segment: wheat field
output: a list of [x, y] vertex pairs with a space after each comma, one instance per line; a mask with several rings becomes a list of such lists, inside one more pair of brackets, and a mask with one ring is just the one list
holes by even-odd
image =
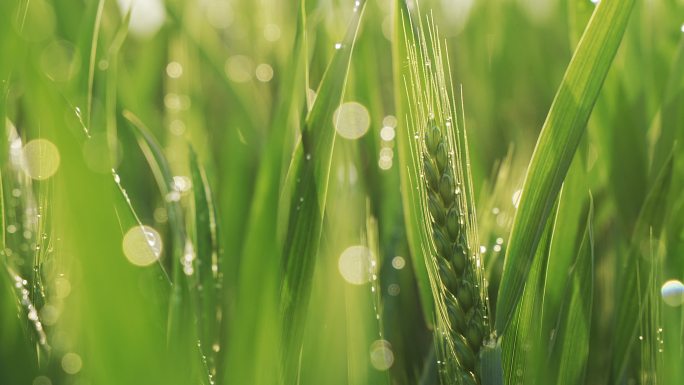
[[684, 384], [684, 159], [684, 0], [1, 0], [0, 5], [0, 261], [0, 385], [200, 384], [205, 385], [377, 385]]

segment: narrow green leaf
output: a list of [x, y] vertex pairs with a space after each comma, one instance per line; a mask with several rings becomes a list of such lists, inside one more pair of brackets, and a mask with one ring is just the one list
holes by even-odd
[[557, 376], [556, 384], [583, 384], [584, 380], [589, 352], [590, 335], [593, 301], [594, 263], [593, 216], [593, 201], [590, 197], [588, 214], [581, 242], [574, 263], [569, 272], [568, 290], [565, 294], [566, 299], [559, 314], [558, 323], [551, 344], [551, 365], [547, 366], [547, 372]]
[[581, 156], [576, 156], [565, 179], [559, 199], [558, 213], [552, 236], [549, 254], [550, 256], [545, 273], [543, 308], [543, 317], [542, 331], [543, 335], [548, 336], [552, 328], [556, 327], [559, 312], [567, 290], [566, 276], [577, 256], [577, 248], [582, 237], [582, 227], [586, 222], [586, 194], [587, 188], [585, 166]]
[[648, 294], [655, 282], [652, 282], [654, 262], [647, 246], [652, 236], [658, 237], [660, 233], [667, 207], [667, 200], [673, 175], [673, 151], [659, 173], [641, 209], [632, 239], [629, 251], [618, 262], [617, 274], [620, 278], [617, 283], [616, 298], [614, 345], [612, 376], [615, 381], [639, 372], [639, 367], [628, 367], [629, 363], [639, 362], [632, 359], [634, 345], [638, 341], [637, 334], [644, 317], [651, 316], [645, 313]]
[[684, 139], [684, 111], [681, 107], [684, 100], [684, 37], [680, 41], [668, 78], [664, 99], [661, 106], [660, 117], [660, 125], [656, 126], [659, 130], [657, 140], [653, 147], [653, 151], [651, 155], [651, 170], [655, 171], [661, 169], [666, 162], [673, 142]]
[[142, 121], [130, 111], [124, 109], [123, 114], [128, 123], [152, 171], [164, 202], [172, 235], [171, 265], [172, 269], [172, 285], [167, 322], [167, 344], [179, 358], [189, 361], [188, 373], [195, 379], [198, 375], [204, 385], [212, 383], [205, 352], [214, 345], [203, 346], [201, 338], [203, 328], [201, 299], [198, 276], [195, 272], [195, 250], [186, 232], [184, 215], [180, 202], [180, 192], [176, 186], [170, 166], [159, 144]]
[[174, 188], [173, 174], [160, 145], [140, 119], [130, 111], [124, 110], [123, 117], [130, 122], [130, 127], [153, 173], [165, 205], [172, 234], [172, 242], [171, 259], [173, 288], [169, 305], [169, 315], [167, 329], [169, 341], [179, 332], [180, 325], [182, 300], [182, 280], [183, 268], [181, 264], [186, 240], [185, 225], [182, 210], [178, 201], [173, 195], [178, 193]]
[[480, 354], [480, 369], [482, 385], [504, 385], [504, 379], [503, 364], [501, 343], [498, 340], [495, 345], [484, 345]]
[[222, 274], [219, 253], [219, 243], [217, 235], [217, 218], [213, 195], [203, 167], [199, 163], [194, 149], [189, 149], [190, 170], [194, 201], [194, 243], [196, 247], [196, 267], [200, 287], [199, 296], [198, 326], [204, 354], [210, 357], [213, 366], [216, 353], [212, 347], [220, 342], [220, 314], [219, 309], [221, 301], [222, 283]]
[[[254, 383], [266, 373], [265, 383], [276, 383], [275, 371], [270, 368], [277, 367], [279, 355], [274, 346], [280, 331], [274, 320], [278, 315], [280, 267], [282, 250], [278, 237], [278, 221], [272, 219], [278, 208], [285, 153], [290, 156], [291, 146], [282, 144], [301, 130], [300, 117], [306, 105], [307, 42], [306, 33], [306, 16], [304, 1], [300, 1], [296, 33], [292, 50], [292, 60], [287, 70], [283, 72], [282, 84], [277, 99], [266, 150], [263, 154], [259, 167], [247, 224], [246, 238], [242, 250], [242, 261], [239, 266], [238, 292], [251, 294], [236, 298], [232, 307], [240, 317], [231, 317], [232, 323], [224, 326], [234, 331], [225, 343], [241, 348], [228, 350], [225, 364], [226, 368], [223, 378], [226, 383]], [[254, 358], [245, 366], [244, 355]]]
[[549, 255], [549, 249], [558, 211], [557, 205], [554, 215], [547, 218], [542, 238], [534, 256], [533, 264], [528, 275], [521, 300], [511, 324], [510, 332], [502, 337], [503, 361], [503, 368], [507, 384], [512, 384], [520, 382], [525, 384], [536, 383], [543, 372], [543, 353], [546, 347], [541, 328], [542, 320], [542, 306], [544, 290], [544, 278]]
[[186, 237], [181, 207], [173, 193], [177, 191], [173, 178], [173, 173], [160, 145], [142, 121], [134, 114], [127, 110], [123, 110], [123, 117], [131, 123], [129, 126], [132, 130], [154, 176], [168, 211], [168, 216], [174, 235], [174, 247], [182, 251]]
[[316, 99], [308, 116], [301, 134], [301, 140], [297, 144], [289, 171], [286, 189], [293, 192], [289, 200], [289, 215], [283, 251], [283, 274], [281, 296], [281, 309], [283, 317], [283, 349], [284, 381], [288, 384], [295, 383], [312, 279], [322, 228], [323, 216], [327, 195], [328, 179], [336, 133], [333, 124], [333, 115], [343, 98], [352, 51], [366, 2], [362, 1], [353, 14], [344, 39], [334, 47], [336, 51], [322, 79]]
[[[72, 94], [79, 99], [71, 101], [78, 105], [84, 103], [84, 108], [78, 108], [81, 112], [79, 117], [82, 121], [85, 127], [89, 127], [92, 113], [93, 89], [95, 74], [95, 67], [97, 55], [97, 50], [105, 0], [89, 1], [84, 12], [83, 20], [88, 21], [82, 24], [77, 44], [78, 50], [84, 54], [75, 57], [81, 62], [77, 64], [81, 70], [78, 74], [77, 78], [73, 80], [73, 84]], [[79, 96], [85, 94], [85, 98]]]
[[496, 330], [502, 335], [510, 323], [520, 300], [535, 252], [543, 233], [543, 229], [579, 142], [585, 130], [585, 126], [621, 40], [634, 4], [634, 0], [602, 0], [597, 7], [579, 43], [558, 90], [543, 127], [528, 169], [518, 210], [515, 218], [507, 251], [497, 304]]
[[99, 0], [94, 21], [92, 36], [87, 36], [84, 40], [90, 42], [90, 47], [88, 61], [88, 84], [87, 93], [86, 116], [85, 123], [87, 128], [91, 125], [93, 90], [95, 71], [95, 66], [97, 55], [98, 40], [105, 0]]
[[578, 43], [587, 24], [596, 6], [591, 0], [567, 0], [568, 18], [570, 41], [572, 47], [575, 47]]

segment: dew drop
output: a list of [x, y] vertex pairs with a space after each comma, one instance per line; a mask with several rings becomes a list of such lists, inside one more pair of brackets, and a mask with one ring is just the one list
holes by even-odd
[[272, 66], [266, 63], [261, 63], [256, 67], [255, 74], [256, 78], [261, 82], [268, 82], [273, 78], [274, 74], [274, 70], [273, 70]]
[[58, 170], [60, 163], [60, 156], [58, 148], [50, 141], [45, 139], [36, 139], [28, 142], [23, 149], [25, 161], [23, 169], [26, 174], [33, 179], [38, 180], [44, 180], [54, 175]]
[[370, 351], [370, 360], [372, 365], [376, 370], [383, 371], [390, 369], [394, 362], [394, 355], [389, 342], [385, 340], [376, 340], [371, 344]]
[[362, 285], [370, 281], [372, 268], [371, 261], [373, 260], [371, 251], [367, 247], [360, 245], [355, 245], [349, 247], [343, 251], [338, 260], [338, 268], [341, 275], [348, 283], [356, 285]]
[[169, 125], [169, 129], [171, 133], [177, 136], [182, 136], [185, 132], [185, 125], [182, 120], [176, 119], [172, 121], [171, 121]]
[[189, 191], [191, 189], [192, 185], [190, 178], [186, 176], [175, 176], [174, 175], [173, 180], [172, 188], [177, 191], [182, 193], [185, 192]]
[[684, 302], [684, 285], [681, 281], [677, 280], [668, 280], [662, 285], [661, 290], [661, 295], [665, 303], [670, 306], [674, 307], [682, 305]]
[[388, 142], [391, 141], [395, 138], [395, 130], [393, 127], [389, 126], [384, 126], [380, 132], [381, 139]]
[[392, 265], [394, 269], [400, 270], [404, 268], [405, 266], [405, 260], [403, 257], [399, 256], [395, 256], [392, 260]]
[[82, 366], [82, 359], [78, 354], [74, 353], [68, 353], [63, 356], [61, 363], [62, 368], [66, 373], [71, 374], [76, 374], [81, 370]]
[[166, 17], [164, 5], [161, 0], [117, 0], [122, 15], [126, 15], [130, 9], [131, 13], [129, 24], [129, 29], [132, 35], [142, 38], [148, 38], [156, 34], [162, 26], [165, 21]]
[[179, 62], [173, 61], [169, 63], [168, 63], [166, 67], [166, 71], [167, 75], [171, 78], [176, 79], [181, 77], [183, 73], [183, 68], [182, 66]]
[[339, 106], [335, 112], [333, 118], [333, 122], [336, 130], [339, 135], [347, 139], [357, 139], [366, 134], [370, 126], [370, 116], [368, 110], [361, 104], [357, 102], [346, 102]]
[[180, 200], [181, 196], [180, 192], [176, 191], [172, 191], [168, 193], [167, 193], [165, 197], [165, 200], [168, 202], [177, 202]]
[[122, 242], [124, 254], [131, 263], [138, 266], [147, 266], [157, 261], [161, 254], [163, 246], [160, 234], [154, 228], [147, 226], [141, 226], [137, 225], [130, 228], [125, 235]]
[[384, 117], [382, 122], [383, 126], [387, 127], [396, 128], [397, 124], [397, 119], [395, 116], [391, 115], [388, 115]]

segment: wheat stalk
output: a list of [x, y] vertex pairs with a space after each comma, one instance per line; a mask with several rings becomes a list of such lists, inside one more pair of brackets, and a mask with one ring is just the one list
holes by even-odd
[[413, 134], [415, 142], [411, 144], [412, 166], [420, 171], [420, 179], [411, 182], [419, 192], [423, 217], [421, 243], [435, 303], [440, 375], [443, 383], [480, 384], [479, 355], [484, 340], [490, 335], [487, 313], [487, 299], [478, 251], [473, 245], [477, 245], [476, 225], [465, 131], [459, 129], [450, 74], [438, 33], [431, 17], [424, 26], [422, 20], [415, 26], [409, 17], [409, 24], [415, 40], [407, 45], [410, 76], [404, 79], [409, 104], [406, 126]]

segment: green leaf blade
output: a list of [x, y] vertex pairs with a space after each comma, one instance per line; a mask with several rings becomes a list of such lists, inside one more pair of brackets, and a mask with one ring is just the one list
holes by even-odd
[[579, 43], [562, 81], [541, 132], [526, 177], [520, 202], [511, 233], [497, 305], [496, 331], [502, 335], [510, 323], [521, 296], [532, 261], [533, 256], [543, 232], [543, 225], [550, 212], [583, 133], [588, 119], [622, 38], [634, 4], [635, 0], [603, 0], [598, 5]]
[[551, 358], [553, 363], [559, 365], [557, 370], [551, 369], [558, 373], [556, 384], [580, 384], [584, 382], [589, 352], [593, 302], [594, 278], [593, 200], [590, 200], [586, 223], [576, 259], [570, 273], [569, 292], [565, 294], [567, 299], [560, 313], [560, 319], [555, 340], [552, 345]]
[[289, 208], [282, 263], [283, 271], [281, 294], [281, 305], [283, 338], [283, 374], [285, 383], [294, 383], [298, 372], [299, 358], [315, 264], [323, 225], [323, 217], [327, 196], [328, 180], [336, 134], [333, 124], [333, 116], [336, 109], [342, 102], [354, 45], [366, 3], [364, 0], [356, 7], [344, 38], [335, 48], [335, 53], [322, 79], [316, 99], [307, 117], [301, 135], [301, 141], [297, 143], [286, 181], [285, 191], [290, 193], [284, 202]]

